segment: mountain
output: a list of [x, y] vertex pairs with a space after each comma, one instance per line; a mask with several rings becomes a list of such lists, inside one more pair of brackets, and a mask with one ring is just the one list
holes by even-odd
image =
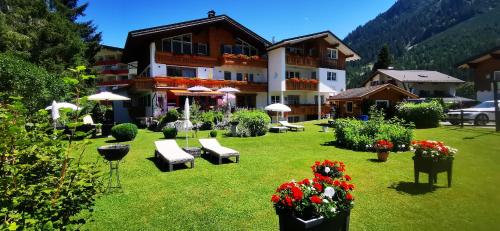
[[428, 69], [440, 71], [465, 80], [468, 73], [456, 69], [455, 64], [460, 61], [483, 50], [487, 50], [493, 46], [500, 44], [500, 0], [398, 0], [392, 7], [364, 25], [357, 28], [343, 40], [361, 55], [362, 60], [350, 64], [348, 68], [348, 87], [359, 86], [363, 80], [367, 78], [371, 71], [371, 65], [375, 61], [377, 53], [384, 44], [388, 44], [394, 60], [393, 66], [398, 69]]

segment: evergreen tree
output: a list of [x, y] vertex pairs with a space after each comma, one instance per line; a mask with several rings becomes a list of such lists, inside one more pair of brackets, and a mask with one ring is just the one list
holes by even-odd
[[376, 63], [374, 65], [372, 70], [373, 72], [379, 69], [387, 69], [391, 64], [391, 59], [388, 45], [386, 44], [385, 43], [379, 52]]

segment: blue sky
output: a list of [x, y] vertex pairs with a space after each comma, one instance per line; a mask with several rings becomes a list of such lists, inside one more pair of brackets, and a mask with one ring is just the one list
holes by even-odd
[[300, 1], [294, 0], [269, 0], [265, 1], [255, 0], [246, 1], [226, 0], [207, 0], [203, 1], [181, 0], [122, 1], [114, 0], [89, 0], [89, 6], [82, 20], [93, 20], [103, 34], [103, 44], [123, 47], [128, 33], [132, 30], [168, 24], [205, 17], [207, 12], [212, 9], [218, 14], [226, 14], [270, 41], [274, 36], [276, 41], [286, 38], [326, 30], [330, 30], [342, 39], [358, 26], [364, 24], [389, 8], [396, 0], [304, 0]]

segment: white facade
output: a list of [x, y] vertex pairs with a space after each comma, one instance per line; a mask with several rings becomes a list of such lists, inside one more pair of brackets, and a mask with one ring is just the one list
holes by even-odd
[[270, 93], [282, 92], [286, 90], [285, 74], [286, 70], [286, 57], [285, 48], [281, 47], [268, 52], [268, 67], [269, 73], [268, 88]]

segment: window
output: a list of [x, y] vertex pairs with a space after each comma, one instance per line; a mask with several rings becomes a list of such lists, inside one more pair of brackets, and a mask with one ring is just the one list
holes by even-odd
[[376, 100], [375, 102], [376, 106], [379, 109], [383, 109], [381, 108], [385, 109], [389, 108], [389, 101], [387, 100]]
[[[322, 94], [319, 99], [320, 99], [320, 104], [324, 104], [325, 100], [324, 96]], [[315, 100], [315, 104], [318, 104], [318, 96], [317, 94], [314, 98]]]
[[248, 75], [248, 81], [250, 82], [254, 82], [254, 75], [255, 74], [251, 73], [249, 74]]
[[254, 55], [258, 55], [258, 53], [257, 49], [248, 43], [238, 38], [235, 45], [234, 54], [243, 54], [249, 56]]
[[300, 102], [300, 96], [298, 95], [289, 95], [287, 98], [287, 103], [291, 105], [299, 104]]
[[199, 55], [207, 55], [208, 53], [207, 44], [203, 43], [198, 43], [196, 49], [197, 47], [196, 52], [196, 54]]
[[300, 121], [300, 117], [298, 116], [288, 116], [288, 119], [287, 119], [289, 123], [296, 123]]
[[311, 56], [316, 56], [316, 50], [314, 48], [310, 48], [308, 51], [308, 55]]
[[293, 71], [286, 71], [286, 79], [295, 78], [300, 78], [300, 72], [296, 71], [295, 72]]
[[280, 98], [280, 96], [271, 96], [271, 101], [272, 105], [274, 103], [281, 103]]
[[170, 66], [168, 67], [167, 68], [167, 76], [176, 77], [196, 77], [196, 69], [192, 68], [186, 68]]
[[338, 55], [338, 50], [336, 49], [327, 48], [327, 57], [330, 59], [337, 59]]
[[327, 80], [332, 81], [336, 81], [336, 72], [327, 72]]
[[[162, 39], [162, 51], [167, 52], [171, 52], [177, 54], [192, 54], [192, 35], [190, 34], [183, 34], [185, 35], [181, 35], [173, 37]], [[206, 51], [206, 47], [205, 45], [205, 49]]]
[[350, 101], [348, 102], [347, 102], [346, 106], [346, 110], [348, 113], [352, 113], [353, 111], [353, 103], [354, 102]]
[[243, 81], [243, 74], [241, 73], [237, 73], [236, 76], [236, 80], [239, 81]]
[[224, 80], [231, 80], [231, 72], [227, 71], [225, 71], [224, 74]]
[[311, 74], [311, 79], [317, 79], [316, 72], [317, 71], [312, 71]]
[[287, 47], [288, 53], [300, 55], [303, 55], [304, 51], [305, 50], [301, 48], [289, 47], [288, 48]]
[[223, 53], [228, 54], [232, 54], [233, 50], [232, 52], [232, 45], [224, 44], [223, 47]]

